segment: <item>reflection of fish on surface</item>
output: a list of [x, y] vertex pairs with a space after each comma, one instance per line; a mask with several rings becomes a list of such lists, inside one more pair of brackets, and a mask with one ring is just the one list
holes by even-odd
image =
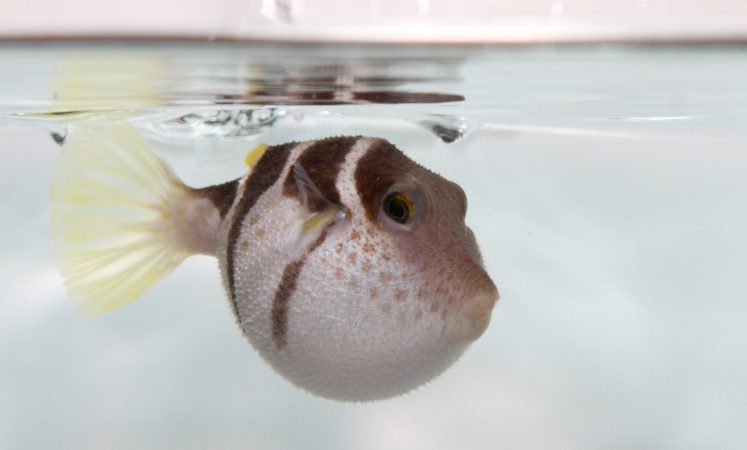
[[382, 399], [412, 389], [442, 372], [486, 329], [498, 292], [484, 269], [474, 237], [464, 223], [467, 201], [461, 188], [413, 162], [386, 140], [366, 137], [341, 137], [256, 148], [246, 159], [253, 167], [240, 179], [196, 190], [181, 183], [166, 164], [159, 160], [127, 120], [99, 119], [75, 123], [63, 148], [53, 182], [53, 228], [56, 260], [69, 294], [81, 312], [100, 313], [130, 302], [192, 254], [205, 254], [217, 256], [232, 309], [245, 335], [268, 363], [297, 386], [326, 397], [348, 400]]
[[[118, 55], [91, 53], [62, 59], [57, 62], [49, 89], [53, 100], [49, 111], [32, 115], [40, 116], [83, 115], [96, 113], [139, 109], [178, 104], [189, 98], [192, 105], [202, 103], [206, 105], [319, 105], [440, 103], [464, 101], [464, 96], [457, 93], [423, 91], [419, 89], [405, 90], [404, 86], [422, 86], [438, 81], [457, 82], [458, 78], [431, 76], [398, 76], [394, 74], [377, 75], [380, 69], [365, 65], [340, 62], [320, 66], [314, 61], [302, 61], [296, 64], [249, 61], [240, 67], [241, 76], [221, 76], [228, 68], [215, 61], [202, 61], [201, 71], [195, 71], [178, 58], [169, 58], [157, 53]], [[431, 62], [448, 66], [455, 61], [438, 59]], [[408, 61], [396, 60], [388, 63], [399, 68]], [[412, 71], [423, 71], [417, 64], [425, 62], [416, 60]], [[205, 89], [211, 83], [218, 85], [219, 89]]]

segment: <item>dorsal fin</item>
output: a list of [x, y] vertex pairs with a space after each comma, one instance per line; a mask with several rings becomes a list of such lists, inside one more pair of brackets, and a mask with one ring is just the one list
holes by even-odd
[[256, 163], [262, 156], [268, 147], [265, 143], [260, 143], [247, 153], [244, 161], [247, 167], [253, 167]]

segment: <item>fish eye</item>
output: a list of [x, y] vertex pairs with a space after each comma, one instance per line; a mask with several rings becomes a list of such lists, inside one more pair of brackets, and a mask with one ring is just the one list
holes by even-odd
[[401, 192], [392, 192], [385, 197], [383, 204], [383, 211], [393, 220], [401, 224], [407, 224], [412, 221], [414, 214], [414, 205], [412, 200], [408, 196]]

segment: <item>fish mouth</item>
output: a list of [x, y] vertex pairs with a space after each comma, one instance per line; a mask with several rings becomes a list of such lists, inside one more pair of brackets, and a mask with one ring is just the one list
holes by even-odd
[[456, 337], [461, 341], [474, 341], [482, 335], [489, 325], [493, 308], [500, 297], [498, 290], [495, 286], [491, 287], [476, 293], [464, 301], [460, 310], [460, 318], [456, 332]]

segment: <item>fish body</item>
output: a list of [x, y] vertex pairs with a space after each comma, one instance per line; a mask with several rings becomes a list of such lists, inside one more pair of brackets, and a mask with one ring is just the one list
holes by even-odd
[[[484, 269], [475, 238], [465, 224], [466, 198], [461, 188], [410, 160], [387, 140], [368, 137], [338, 137], [258, 148], [248, 159], [254, 164], [241, 179], [201, 189], [188, 188], [155, 156], [127, 121], [83, 124], [72, 132], [64, 148], [55, 179], [53, 214], [57, 260], [71, 296], [84, 311], [100, 312], [127, 303], [193, 253], [216, 255], [234, 316], [246, 337], [273, 369], [301, 388], [328, 398], [359, 401], [385, 398], [406, 392], [432, 379], [452, 364], [486, 328], [499, 293]], [[104, 215], [119, 215], [108, 231]], [[79, 230], [75, 224], [90, 220], [91, 230]], [[119, 182], [108, 193], [114, 174]], [[120, 206], [132, 211], [118, 214]], [[105, 211], [92, 205], [106, 204]], [[117, 207], [115, 197], [125, 199]]]

